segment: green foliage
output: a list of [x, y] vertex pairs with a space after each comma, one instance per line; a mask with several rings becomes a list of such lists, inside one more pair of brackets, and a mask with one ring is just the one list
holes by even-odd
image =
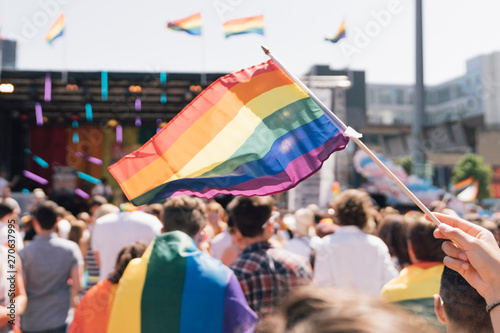
[[456, 183], [470, 177], [479, 182], [479, 186], [477, 199], [481, 200], [482, 199], [491, 197], [490, 189], [491, 185], [491, 181], [493, 173], [491, 166], [485, 163], [482, 157], [474, 154], [466, 154], [460, 159], [454, 167], [453, 172], [452, 182]]
[[401, 165], [408, 175], [411, 175], [412, 173], [412, 158], [409, 156], [402, 158], [396, 163], [399, 165]]

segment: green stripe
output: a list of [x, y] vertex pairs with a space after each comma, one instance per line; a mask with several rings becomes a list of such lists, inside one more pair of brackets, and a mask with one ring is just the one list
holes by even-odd
[[146, 278], [142, 294], [141, 307], [141, 332], [180, 332], [181, 305], [186, 271], [186, 255], [196, 249], [192, 239], [183, 233], [179, 232], [170, 232], [158, 236], [155, 241], [148, 264]]
[[[228, 174], [233, 171], [239, 166], [252, 161], [258, 160], [265, 156], [270, 150], [274, 142], [282, 136], [295, 129], [321, 117], [325, 113], [308, 97], [294, 102], [274, 112], [262, 120], [255, 130], [243, 144], [227, 160], [196, 178], [202, 178], [218, 176]], [[139, 205], [145, 202], [149, 202], [154, 198], [157, 193], [163, 189], [165, 184], [163, 184], [133, 199], [132, 203]]]
[[276, 111], [264, 119], [256, 128], [254, 132], [236, 151], [230, 158], [211, 170], [196, 178], [200, 178], [218, 176], [227, 174], [233, 171], [239, 166], [262, 158], [269, 152], [274, 142], [282, 136], [295, 129], [321, 117], [325, 113], [309, 98], [304, 98], [288, 105], [283, 108]]

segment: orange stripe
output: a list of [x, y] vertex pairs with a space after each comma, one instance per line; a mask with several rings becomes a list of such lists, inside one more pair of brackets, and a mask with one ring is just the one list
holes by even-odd
[[[277, 87], [294, 83], [291, 79], [279, 71], [274, 71], [255, 76], [249, 81], [240, 83], [228, 91], [222, 99], [207, 112], [197, 119], [195, 123], [185, 130], [179, 138], [167, 151], [145, 166], [141, 168], [127, 180], [121, 182], [128, 198], [133, 198], [161, 184], [180, 170], [228, 124], [238, 113], [243, 106], [253, 99], [264, 93]], [[135, 159], [133, 169], [137, 167]], [[163, 138], [157, 137], [155, 142]], [[145, 188], [146, 183], [150, 185]]]

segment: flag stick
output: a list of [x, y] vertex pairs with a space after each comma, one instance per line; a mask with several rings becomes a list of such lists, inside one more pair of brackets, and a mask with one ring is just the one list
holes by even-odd
[[265, 54], [269, 56], [291, 79], [303, 89], [304, 89], [311, 99], [316, 102], [325, 113], [326, 116], [341, 130], [344, 135], [349, 137], [384, 171], [387, 176], [393, 180], [396, 184], [425, 214], [429, 216], [437, 226], [441, 223], [424, 204], [399, 180], [379, 159], [364, 143], [359, 140], [360, 134], [350, 127], [348, 127], [327, 107], [321, 102], [303, 82], [292, 73], [265, 47], [261, 46]]

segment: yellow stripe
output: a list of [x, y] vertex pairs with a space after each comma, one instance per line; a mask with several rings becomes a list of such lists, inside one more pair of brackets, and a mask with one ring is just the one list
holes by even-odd
[[382, 288], [380, 298], [385, 301], [390, 302], [395, 302], [413, 299], [430, 298], [439, 293], [440, 280], [444, 266], [441, 264], [425, 269], [414, 266], [410, 266], [402, 270], [399, 276], [389, 282]]
[[239, 110], [238, 115], [226, 125], [224, 129], [183, 167], [179, 172], [172, 176], [164, 183], [183, 178], [191, 178], [196, 177], [214, 168], [222, 163], [232, 156], [237, 149], [250, 137], [262, 120], [276, 111], [296, 101], [307, 97], [307, 94], [299, 87], [295, 84], [278, 87], [256, 97]]
[[263, 28], [265, 23], [261, 20], [259, 21], [255, 20], [257, 21], [251, 21], [243, 23], [231, 24], [225, 25], [224, 27], [224, 31], [227, 32], [243, 31], [247, 30], [251, 28]]
[[137, 332], [141, 332], [141, 303], [142, 293], [147, 271], [147, 266], [154, 242], [153, 240], [141, 258], [133, 259], [128, 265], [123, 275], [120, 280], [115, 296], [112, 309], [109, 320], [107, 333]]

